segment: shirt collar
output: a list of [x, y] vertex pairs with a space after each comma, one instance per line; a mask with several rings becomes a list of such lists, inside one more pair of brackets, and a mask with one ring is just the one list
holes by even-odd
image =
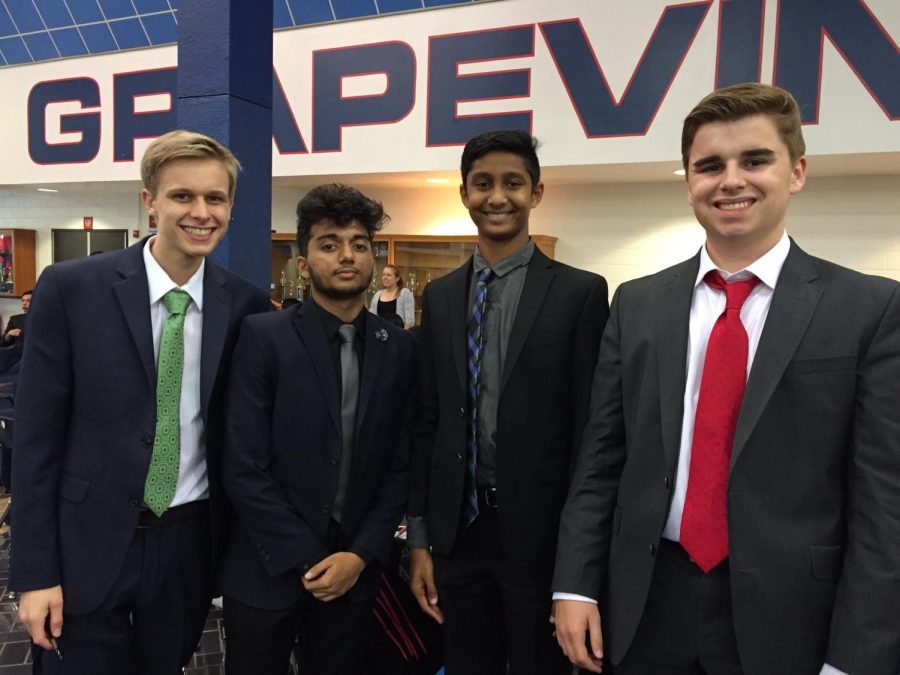
[[717, 270], [726, 281], [737, 281], [753, 276], [759, 278], [762, 283], [774, 290], [776, 284], [782, 268], [790, 249], [790, 240], [785, 230], [779, 242], [762, 256], [742, 270], [731, 274], [717, 267], [708, 254], [705, 244], [701, 249], [699, 269], [694, 288], [701, 283], [709, 271]]
[[[340, 328], [345, 322], [322, 307], [311, 298], [306, 302], [311, 302], [317, 311], [325, 331], [328, 340], [334, 339]], [[357, 339], [363, 339], [365, 326], [365, 318], [366, 310], [362, 307], [360, 312], [350, 323], [355, 326]]]
[[203, 285], [205, 266], [205, 258], [200, 266], [185, 285], [179, 287], [169, 276], [152, 255], [151, 246], [156, 236], [149, 238], [143, 248], [143, 259], [148, 281], [149, 297], [151, 305], [161, 300], [164, 295], [175, 288], [180, 288], [189, 294], [197, 309], [202, 312], [203, 306]]
[[486, 268], [490, 266], [495, 277], [502, 277], [519, 267], [525, 266], [529, 264], [534, 252], [535, 246], [533, 241], [530, 237], [528, 242], [522, 247], [505, 258], [496, 264], [492, 266], [487, 263], [481, 255], [480, 250], [477, 246], [473, 257], [474, 271], [476, 275]]

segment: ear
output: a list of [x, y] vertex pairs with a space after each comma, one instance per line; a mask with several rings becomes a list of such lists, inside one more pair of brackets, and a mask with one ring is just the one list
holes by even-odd
[[150, 215], [157, 216], [157, 211], [155, 207], [155, 196], [150, 193], [146, 188], [141, 190], [140, 197], [146, 211]]
[[543, 196], [544, 190], [544, 184], [540, 181], [534, 188], [532, 192], [531, 199], [531, 208], [535, 208], [541, 201]]
[[805, 157], [801, 157], [792, 169], [791, 180], [790, 193], [795, 194], [801, 191], [805, 184], [807, 172], [807, 162]]
[[299, 255], [296, 262], [298, 271], [302, 279], [309, 279], [308, 263], [305, 257]]
[[460, 184], [459, 188], [461, 201], [465, 208], [467, 209], [469, 208], [468, 203], [468, 198], [465, 184]]

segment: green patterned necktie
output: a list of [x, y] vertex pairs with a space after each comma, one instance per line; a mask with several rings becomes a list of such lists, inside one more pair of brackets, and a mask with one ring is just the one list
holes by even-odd
[[178, 289], [173, 289], [163, 296], [162, 301], [169, 313], [163, 328], [159, 350], [156, 398], [157, 418], [153, 451], [145, 486], [144, 501], [154, 514], [161, 516], [174, 498], [179, 471], [180, 457], [180, 408], [184, 350], [184, 325], [185, 313], [191, 302], [190, 294]]

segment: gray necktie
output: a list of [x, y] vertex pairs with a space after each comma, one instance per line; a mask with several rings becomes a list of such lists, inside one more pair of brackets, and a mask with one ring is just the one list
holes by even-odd
[[356, 414], [359, 390], [359, 364], [354, 347], [356, 328], [350, 324], [343, 324], [339, 329], [341, 344], [340, 358], [342, 387], [341, 412], [342, 434], [342, 453], [338, 485], [333, 511], [333, 518], [340, 523], [349, 480], [355, 432]]

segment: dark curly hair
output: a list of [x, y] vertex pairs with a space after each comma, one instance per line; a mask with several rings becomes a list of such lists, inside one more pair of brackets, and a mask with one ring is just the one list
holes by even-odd
[[389, 218], [385, 213], [381, 204], [367, 197], [354, 188], [342, 184], [332, 183], [318, 186], [309, 191], [297, 205], [297, 242], [301, 256], [307, 256], [312, 226], [323, 222], [332, 223], [342, 227], [354, 221], [358, 222], [366, 229], [371, 240]]

